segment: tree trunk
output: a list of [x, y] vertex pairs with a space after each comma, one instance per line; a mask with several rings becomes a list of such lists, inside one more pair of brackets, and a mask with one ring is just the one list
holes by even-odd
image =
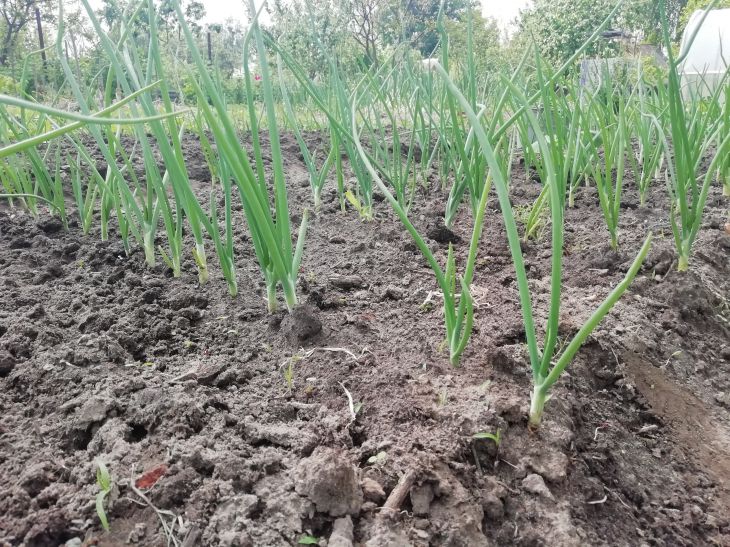
[[47, 58], [45, 48], [45, 43], [41, 19], [40, 9], [36, 5], [35, 10], [35, 17], [36, 21], [39, 45], [41, 52], [43, 70], [40, 80], [44, 81], [47, 74]]
[[[82, 81], [82, 74], [80, 66], [78, 48], [77, 50], [75, 35], [71, 35], [71, 42], [72, 48], [74, 55], [75, 65], [77, 73], [77, 77], [78, 81]], [[67, 56], [68, 59], [68, 53]]]
[[0, 48], [0, 66], [6, 67], [8, 64], [8, 60], [10, 53], [11, 48], [13, 41], [12, 34], [9, 28]]

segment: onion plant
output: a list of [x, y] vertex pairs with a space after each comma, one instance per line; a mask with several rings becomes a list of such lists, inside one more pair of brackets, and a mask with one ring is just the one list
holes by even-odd
[[[251, 234], [255, 251], [266, 285], [268, 309], [273, 312], [278, 308], [276, 293], [277, 286], [281, 285], [287, 307], [290, 311], [297, 305], [296, 280], [302, 255], [308, 215], [304, 212], [297, 239], [296, 247], [292, 246], [287, 194], [272, 85], [263, 36], [255, 16], [245, 38], [243, 62], [247, 96], [253, 96], [254, 79], [249, 69], [250, 55], [250, 41], [254, 39], [261, 81], [267, 125], [271, 144], [271, 157], [273, 169], [273, 213], [264, 168], [264, 158], [262, 148], [258, 139], [259, 123], [255, 115], [250, 120], [254, 144], [254, 166], [249, 160], [248, 155], [239, 142], [232, 118], [228, 112], [220, 90], [216, 86], [183, 15], [179, 2], [174, 2], [174, 7], [179, 18], [182, 31], [194, 64], [198, 69], [196, 74], [189, 74], [195, 89], [199, 107], [215, 139], [221, 164], [230, 175], [240, 192], [246, 218]], [[253, 4], [249, 2], [252, 13], [256, 13]], [[230, 177], [222, 172], [221, 179]]]
[[[601, 93], [595, 94], [590, 98], [591, 121], [601, 139], [586, 138], [586, 142], [591, 143], [592, 155], [591, 170], [598, 195], [600, 205], [610, 236], [611, 249], [618, 250], [619, 240], [618, 228], [621, 199], [625, 172], [626, 148], [628, 140], [627, 135], [625, 100], [621, 89], [611, 95], [607, 104]], [[602, 143], [602, 155], [598, 148], [598, 142]], [[586, 131], [590, 131], [593, 127], [586, 127]], [[609, 89], [614, 87], [609, 84]], [[614, 98], [617, 104], [613, 104]]]
[[[688, 112], [683, 98], [678, 68], [684, 56], [677, 58], [672, 50], [665, 7], [663, 1], [660, 5], [664, 41], [668, 54], [668, 81], [666, 89], [667, 121], [663, 125], [656, 116], [652, 116], [652, 121], [661, 133], [667, 161], [667, 184], [671, 205], [670, 215], [673, 234], [678, 255], [678, 271], [688, 270], [692, 246], [701, 226], [704, 207], [712, 179], [718, 168], [726, 162], [730, 144], [730, 132], [723, 133], [722, 112], [719, 105], [719, 99], [722, 94], [727, 75], [723, 78], [710, 98], [699, 104], [699, 98], [693, 98]], [[703, 15], [688, 43], [689, 50], [705, 18], [716, 2], [713, 2]], [[698, 176], [702, 162], [708, 153], [713, 155], [710, 165], [704, 176]]]
[[404, 99], [408, 106], [407, 120], [412, 123], [415, 146], [419, 152], [420, 158], [416, 160], [418, 173], [417, 177], [422, 185], [426, 186], [439, 148], [439, 139], [436, 129], [437, 123], [435, 119], [433, 77], [426, 78], [428, 73], [423, 71], [416, 63], [403, 63], [405, 77], [408, 82], [408, 94]]
[[[543, 183], [550, 177], [549, 168], [555, 168], [561, 203], [563, 203], [567, 194], [570, 206], [572, 206], [576, 188], [579, 182], [587, 177], [587, 173], [595, 162], [591, 149], [600, 141], [600, 135], [595, 135], [585, 128], [589, 118], [589, 112], [582, 97], [576, 90], [577, 86], [571, 81], [566, 82], [567, 86], [552, 84], [548, 66], [536, 49], [535, 54], [535, 75], [540, 97], [539, 101], [540, 109], [530, 109], [531, 116], [538, 120], [541, 129], [545, 134], [545, 141], [551, 158], [543, 158], [544, 151], [536, 140], [530, 117], [525, 109], [517, 118], [517, 133], [524, 144], [522, 148], [526, 166], [531, 166], [535, 168], [543, 185], [542, 190], [530, 208], [525, 218], [524, 239], [526, 240], [539, 234], [550, 200], [551, 185]], [[511, 103], [516, 112], [521, 110], [518, 96], [513, 95]], [[508, 85], [507, 92], [511, 92]]]
[[[337, 133], [336, 140], [343, 149], [348, 159], [358, 184], [354, 189], [346, 188], [344, 194], [347, 200], [358, 212], [363, 220], [372, 220], [373, 216], [372, 180], [360, 157], [352, 139], [354, 130], [351, 124], [352, 98], [346, 87], [337, 61], [322, 43], [319, 37], [315, 35], [316, 44], [324, 54], [329, 66], [329, 80], [331, 99], [327, 100], [323, 98], [322, 93], [309, 83], [305, 86], [301, 79], [301, 70], [296, 69], [296, 64], [291, 57], [282, 55], [287, 65], [304, 89], [324, 112], [330, 122], [331, 130]], [[310, 4], [307, 3], [309, 17], [313, 20], [313, 15]], [[281, 50], [277, 49], [278, 53], [282, 54]]]
[[[626, 133], [629, 163], [638, 190], [640, 207], [644, 207], [652, 180], [659, 179], [664, 161], [664, 149], [659, 132], [647, 113], [658, 114], [656, 106], [651, 99], [645, 83], [639, 78], [638, 88], [634, 100], [628, 102], [626, 127], [629, 129]], [[637, 143], [634, 150], [634, 138]]]
[[[388, 84], [397, 74], [401, 66], [397, 63], [388, 70], [384, 64], [376, 73], [366, 73], [360, 88], [360, 103], [367, 102], [366, 106], [358, 109], [360, 120], [359, 134], [364, 137], [369, 146], [374, 164], [377, 164], [379, 175], [389, 181], [395, 196], [402, 208], [407, 211], [411, 205], [417, 184], [419, 162], [415, 158], [417, 127], [411, 121], [410, 112], [401, 112], [398, 97], [393, 96], [393, 91]], [[416, 88], [413, 92], [413, 98], [406, 103], [414, 102], [413, 108], [417, 110], [420, 106], [420, 89]], [[403, 156], [403, 148], [407, 149], [405, 162]], [[366, 93], [368, 101], [364, 101]]]
[[[726, 154], [724, 160], [718, 167], [718, 178], [723, 187], [723, 196], [730, 197], [730, 154]], [[730, 83], [726, 82], [725, 89], [722, 98], [724, 104], [722, 117], [723, 131], [724, 134], [730, 134]], [[720, 138], [718, 143], [721, 144]]]
[[[472, 129], [470, 129], [462, 146], [467, 151], [456, 164], [455, 180], [450, 189], [445, 209], [445, 224], [450, 227], [455, 220], [456, 214], [465, 194], [468, 193], [469, 201], [474, 215], [478, 209], [479, 200], [475, 200], [474, 196], [479, 196], [485, 188], [488, 192], [491, 185], [491, 176], [480, 152]], [[512, 164], [516, 148], [516, 140], [506, 133], [495, 145], [495, 153], [506, 171], [511, 172]], [[478, 113], [480, 120], [486, 115], [486, 106], [480, 105], [481, 107]], [[444, 135], [442, 142], [448, 142], [448, 136]], [[497, 120], [493, 115], [492, 120]]]
[[[476, 215], [465, 268], [463, 276], [457, 276], [455, 255], [452, 246], [449, 246], [445, 267], [442, 269], [430, 248], [409, 219], [407, 210], [383, 181], [370, 156], [365, 150], [360, 140], [357, 117], [357, 108], [352, 108], [352, 126], [355, 130], [354, 142], [365, 166], [373, 180], [411, 236], [433, 271], [443, 296], [443, 306], [446, 330], [446, 345], [449, 351], [451, 365], [458, 365], [461, 356], [466, 347], [473, 328], [473, 298], [470, 291], [476, 260], [477, 250], [483, 227], [485, 210], [489, 192], [485, 190], [482, 193]], [[358, 103], [358, 89], [353, 93], [355, 107]]]
[[[19, 198], [34, 217], [38, 215], [35, 196], [42, 196], [52, 212], [57, 212], [63, 224], [67, 225], [64, 197], [60, 173], [60, 149], [57, 143], [49, 143], [44, 150], [37, 146], [28, 146], [21, 155], [8, 156], [8, 163], [0, 168], [0, 183], [9, 195], [24, 194], [28, 197]], [[16, 142], [23, 142], [32, 137], [30, 123], [37, 127], [43, 127], [48, 119], [47, 115], [42, 113], [38, 116], [26, 119], [26, 116], [14, 116], [6, 109], [0, 109], [0, 122], [8, 131], [2, 131], [0, 137], [5, 145], [11, 138]]]
[[[285, 81], [281, 59], [278, 64], [278, 72], [283, 104], [285, 109], [286, 118], [291, 127], [308, 171], [310, 185], [312, 189], [314, 206], [315, 211], [319, 211], [321, 204], [321, 193], [328, 176], [340, 153], [336, 136], [330, 144], [330, 149], [321, 167], [317, 168], [317, 152], [312, 153], [303, 137], [296, 114], [293, 109]], [[338, 182], [341, 176], [341, 156], [338, 175]]]
[[[469, 128], [453, 98], [433, 75], [433, 70], [429, 69], [422, 75], [421, 85], [430, 91], [430, 118], [435, 120], [434, 125], [438, 132], [437, 148], [439, 152], [440, 172], [442, 181], [449, 180], [449, 174], [453, 172], [453, 182], [450, 186], [444, 216], [446, 226], [452, 226], [461, 203], [466, 195], [473, 215], [476, 215], [483, 190], [491, 184], [488, 168], [474, 137], [473, 130]], [[475, 111], [489, 121], [487, 127], [491, 135], [503, 120], [509, 97], [507, 90], [493, 96], [485, 87], [481, 104], [477, 102], [478, 75], [473, 52], [473, 21], [469, 16], [467, 28], [467, 52], [465, 64], [452, 70], [462, 75], [462, 87], [467, 90], [467, 98]], [[516, 149], [516, 140], [513, 135], [503, 134], [501, 138], [493, 140], [498, 143], [495, 148], [506, 169], [510, 170]], [[439, 62], [449, 73], [449, 39], [440, 14], [438, 21], [440, 36]], [[525, 53], [512, 74], [512, 80], [516, 79], [524, 67], [527, 59]], [[439, 101], [433, 105], [434, 98]]]
[[[138, 225], [142, 232], [142, 240], [147, 261], [150, 265], [154, 265], [155, 245], [158, 219], [162, 217], [168, 239], [169, 254], [163, 256], [175, 275], [180, 275], [181, 242], [183, 215], [187, 218], [195, 243], [193, 254], [200, 282], [205, 283], [209, 276], [204, 246], [204, 233], [210, 226], [210, 222], [193, 192], [184, 162], [180, 139], [182, 128], [174, 118], [168, 118], [166, 126], [161, 121], [149, 124], [165, 166], [165, 174], [159, 173], [154, 157], [152, 144], [144, 131], [135, 130], [145, 167], [146, 187], [140, 192]], [[103, 29], [87, 0], [81, 0], [110, 63], [110, 70], [107, 77], [106, 100], [112, 93], [112, 76], [125, 94], [131, 94], [154, 80], [160, 80], [159, 89], [164, 108], [168, 112], [174, 111], [162, 65], [154, 6], [152, 2], [143, 1], [122, 24], [120, 39], [115, 43]], [[143, 14], [147, 16], [149, 29], [148, 53], [146, 64], [141, 61], [137, 48], [129, 39], [133, 22]], [[61, 63], [72, 90], [83, 110], [88, 107], [68, 64], [62, 59]], [[157, 111], [152, 95], [144, 92], [139, 99], [139, 106], [147, 115]], [[101, 135], [96, 134], [96, 139], [101, 148], [111, 155], [107, 146], [99, 143]], [[170, 202], [167, 194], [168, 188], [173, 192], [174, 204]], [[130, 107], [134, 113], [138, 108], [134, 102]], [[59, 36], [63, 35], [63, 25], [59, 25]], [[115, 172], [122, 187], [121, 173]], [[125, 205], [131, 205], [130, 200], [126, 198]], [[62, 40], [57, 40], [58, 49]], [[59, 58], [64, 57], [59, 50]]]
[[[20, 198], [28, 205], [40, 199], [45, 202], [65, 219], [65, 209], [60, 169], [60, 149], [56, 148], [54, 172], [52, 176], [43, 163], [48, 160], [38, 155], [36, 148], [41, 144], [85, 127], [92, 131], [98, 131], [98, 126], [141, 125], [158, 121], [178, 114], [174, 112], [127, 118], [113, 118], [108, 116], [135, 99], [143, 92], [154, 87], [158, 82], [154, 82], [145, 88], [95, 113], [82, 114], [62, 110], [38, 103], [15, 97], [0, 95], [0, 109], [4, 114], [0, 119], [13, 120], [8, 114], [7, 107], [14, 107], [43, 114], [55, 128], [32, 135], [28, 131], [17, 133], [18, 139], [11, 143], [5, 143], [0, 150], [0, 158], [8, 162], [0, 170], [0, 175], [5, 174], [8, 178], [3, 180], [4, 193], [0, 197], [9, 199]], [[32, 184], [19, 154], [30, 153], [32, 169], [36, 178]], [[70, 123], [59, 126], [53, 119], [59, 119]], [[46, 191], [38, 187], [39, 181], [45, 181]], [[44, 128], [46, 124], [38, 124], [38, 128]]]
[[[222, 156], [216, 154], [206, 132], [205, 121], [200, 113], [202, 108], [198, 108], [197, 112], [193, 119], [193, 131], [200, 144], [207, 165], [211, 174], [209, 207], [211, 216], [209, 233], [213, 239], [223, 276], [227, 282], [229, 293], [234, 298], [238, 293], [238, 287], [235, 263], [235, 248], [233, 239], [232, 192], [232, 177], [230, 173], [230, 169]], [[218, 210], [218, 195], [217, 191], [219, 184], [223, 194], [223, 216], [221, 220]], [[220, 233], [219, 223], [223, 223], [223, 234]]]
[[[351, 113], [354, 107], [354, 97], [346, 90], [335, 62], [319, 41], [317, 43], [327, 57], [330, 67], [330, 80], [331, 88], [330, 95], [325, 95], [311, 80], [306, 72], [296, 60], [274, 40], [269, 37], [267, 43], [278, 55], [304, 91], [329, 122], [332, 147], [342, 151], [349, 161], [349, 165], [357, 181], [355, 191], [345, 187], [342, 156], [339, 152], [335, 156], [335, 172], [343, 210], [344, 210], [344, 198], [357, 210], [363, 220], [372, 220], [372, 180], [370, 170], [365, 164], [355, 142]], [[377, 162], [369, 151], [364, 150], [371, 166]], [[369, 67], [371, 71], [381, 70], [385, 63], [380, 67]], [[366, 73], [361, 80], [363, 81], [368, 77]], [[395, 50], [391, 57], [400, 51]], [[386, 169], [381, 168], [381, 174]]]
[[[218, 176], [223, 192], [224, 209], [222, 220], [219, 216], [217, 205], [216, 183], [211, 183], [210, 201], [211, 229], [209, 233], [212, 235], [224, 278], [225, 278], [228, 286], [229, 294], [234, 298], [238, 293], [238, 287], [235, 263], [235, 250], [233, 238], [232, 191], [232, 177], [229, 166], [223, 156], [218, 156], [216, 161], [212, 162], [213, 170]], [[224, 232], [221, 236], [218, 224], [222, 221], [224, 225]], [[213, 154], [206, 136], [205, 141], [208, 145], [209, 153]]]
[[[464, 192], [468, 189], [469, 199], [473, 214], [476, 215], [480, 199], [487, 183], [487, 166], [473, 141], [469, 141], [468, 126], [467, 121], [463, 119], [458, 105], [450, 94], [444, 91], [438, 117], [443, 153], [442, 158], [447, 158], [447, 162], [454, 162], [455, 181], [447, 205], [445, 217], [446, 224], [450, 226], [454, 219], [454, 214]], [[472, 22], [470, 17], [467, 29], [467, 65], [463, 73], [467, 99], [474, 110], [480, 108], [483, 115], [487, 109], [485, 105], [477, 105], [476, 71], [473, 55]], [[448, 72], [450, 68], [449, 39], [445, 28], [442, 3], [437, 21], [437, 26], [440, 36], [440, 48], [439, 61], [442, 67]], [[500, 112], [491, 112], [493, 120], [498, 120]]]
[[70, 168], [71, 186], [76, 205], [79, 221], [83, 234], [88, 235], [93, 224], [97, 201], [100, 192], [109, 191], [103, 176], [101, 176], [92, 161], [84, 162], [91, 167], [92, 173], [90, 178], [86, 184], [83, 183], [84, 172], [82, 168], [81, 153], [78, 152], [74, 161], [69, 156], [67, 160]]
[[[436, 70], [460, 105], [473, 127], [482, 152], [493, 174], [494, 183], [504, 220], [509, 245], [515, 268], [534, 386], [532, 394], [529, 422], [532, 427], [538, 427], [551, 389], [587, 338], [625, 291], [637, 273], [650, 247], [651, 235], [646, 239], [625, 277], [611, 292], [561, 351], [557, 348], [562, 281], [563, 232], [564, 226], [564, 187], [559, 175], [562, 169], [553, 163], [553, 157], [545, 134], [535, 116], [527, 106], [531, 103], [514, 84], [505, 79], [505, 83], [522, 106], [520, 110], [527, 115], [536, 137], [545, 166], [546, 179], [543, 183], [550, 186], [550, 201], [552, 241], [551, 280], [549, 299], [550, 303], [542, 350], [539, 346], [532, 309], [532, 301], [516, 224], [512, 211], [505, 174], [501, 168], [493, 147], [477, 114], [440, 64]], [[559, 161], [570, 161], [560, 157]]]

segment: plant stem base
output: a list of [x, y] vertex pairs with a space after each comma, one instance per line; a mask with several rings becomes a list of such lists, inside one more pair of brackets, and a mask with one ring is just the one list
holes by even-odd
[[678, 267], [678, 271], [683, 272], [688, 270], [688, 264], [689, 260], [687, 256], [680, 256], [679, 258]]
[[535, 429], [539, 428], [545, 404], [548, 398], [546, 392], [539, 386], [535, 386], [531, 398], [531, 403], [529, 415], [529, 420], [528, 424], [530, 428]]

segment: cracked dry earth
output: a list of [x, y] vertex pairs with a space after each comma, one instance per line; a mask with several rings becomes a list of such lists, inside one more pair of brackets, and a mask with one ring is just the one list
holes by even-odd
[[[541, 430], [531, 434], [526, 426], [530, 381], [514, 273], [496, 200], [491, 199], [474, 279], [477, 304], [474, 335], [458, 369], [439, 350], [444, 331], [438, 303], [422, 306], [437, 285], [429, 268], [384, 202], [377, 202], [374, 222], [362, 223], [353, 211], [342, 214], [333, 188], [325, 189], [323, 209], [311, 220], [298, 288], [304, 305], [294, 314], [267, 314], [253, 252], [239, 213], [236, 238], [240, 296], [231, 300], [211, 257], [212, 280], [200, 288], [189, 256], [181, 278], [173, 279], [165, 267], [147, 268], [140, 250], [126, 257], [116, 234], [103, 243], [95, 231], [85, 237], [72, 219], [68, 231], [44, 212], [37, 221], [18, 209], [0, 208], [0, 544], [33, 546], [136, 545], [277, 546], [312, 541], [331, 546], [586, 546], [693, 546], [730, 544], [730, 425], [729, 235], [723, 230], [729, 202], [713, 187], [689, 273], [675, 272], [664, 187], [657, 182], [644, 209], [628, 179], [621, 212], [621, 251], [612, 253], [595, 194], [583, 189], [567, 215], [561, 336], [571, 336], [628, 268], [648, 228], [658, 235], [644, 267], [626, 295], [591, 337], [554, 391]], [[463, 210], [452, 232], [440, 226], [446, 196], [434, 185], [419, 192], [410, 215], [443, 262], [450, 240], [462, 265], [470, 233], [470, 214]], [[551, 245], [545, 237], [524, 246], [539, 323], [545, 322]], [[307, 178], [293, 138], [284, 140], [294, 217], [310, 202]], [[106, 462], [114, 483], [106, 502], [111, 531], [103, 532], [95, 512], [96, 460]], [[541, 188], [516, 165], [512, 194], [516, 204], [530, 204]], [[186, 155], [203, 193], [209, 180], [202, 154], [192, 140], [186, 140]], [[500, 431], [502, 443], [473, 438], [474, 433]]]

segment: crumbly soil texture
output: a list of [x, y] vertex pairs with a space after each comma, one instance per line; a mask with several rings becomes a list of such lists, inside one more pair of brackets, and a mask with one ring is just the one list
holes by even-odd
[[[443, 315], [435, 276], [385, 201], [375, 200], [374, 221], [362, 222], [354, 210], [341, 211], [333, 181], [324, 190], [322, 208], [310, 218], [298, 288], [301, 304], [294, 314], [266, 312], [265, 293], [240, 205], [236, 205], [236, 249], [240, 296], [231, 299], [213, 256], [209, 256], [211, 282], [201, 287], [189, 252], [178, 279], [162, 264], [149, 269], [139, 248], [126, 257], [116, 230], [103, 242], [96, 227], [85, 236], [72, 215], [68, 231], [45, 211], [36, 219], [3, 203], [0, 213], [0, 544], [29, 546], [138, 545], [272, 546], [314, 543], [332, 546], [693, 546], [730, 544], [730, 236], [726, 231], [728, 204], [718, 185], [712, 188], [688, 273], [677, 273], [664, 182], [656, 181], [643, 208], [630, 178], [624, 184], [619, 251], [612, 251], [594, 188], [581, 188], [566, 215], [560, 343], [567, 342], [627, 270], [649, 229], [656, 234], [652, 250], [632, 286], [585, 344], [556, 387], [538, 432], [526, 427], [531, 380], [514, 271], [496, 198], [490, 198], [472, 289], [476, 303], [474, 333], [458, 368], [451, 367], [443, 350]], [[443, 264], [450, 243], [462, 269], [471, 233], [471, 214], [464, 204], [452, 231], [443, 227], [445, 197], [435, 173], [417, 193], [409, 215]], [[544, 328], [550, 282], [550, 228], [548, 220], [538, 238], [523, 245], [538, 328]], [[283, 138], [294, 232], [312, 196], [294, 138]], [[191, 138], [184, 143], [189, 168], [203, 197], [208, 195], [211, 179], [198, 145]], [[541, 184], [515, 164], [511, 194], [516, 207], [532, 203]], [[103, 502], [110, 528], [103, 531], [96, 509], [98, 461], [107, 466], [113, 483]], [[499, 434], [499, 443], [475, 433]]]

